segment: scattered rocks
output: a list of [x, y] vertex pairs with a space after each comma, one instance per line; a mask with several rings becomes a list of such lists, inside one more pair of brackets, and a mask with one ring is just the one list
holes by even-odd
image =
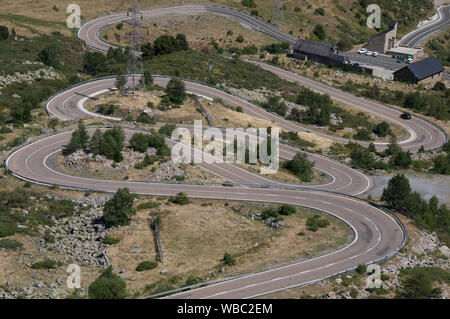
[[55, 226], [39, 226], [38, 231], [43, 235], [55, 237], [53, 244], [41, 239], [37, 240], [41, 252], [49, 254], [56, 253], [65, 256], [65, 261], [72, 262], [78, 262], [84, 265], [105, 267], [111, 265], [103, 243], [103, 238], [107, 235], [108, 231], [103, 224], [99, 221], [103, 214], [99, 200], [90, 201], [90, 199], [83, 199], [79, 205], [86, 207], [86, 202], [95, 204], [88, 210], [83, 210], [77, 209], [73, 217], [55, 220]]
[[[54, 79], [63, 79], [64, 75], [58, 72], [51, 68], [40, 68], [40, 69], [23, 73], [16, 72], [15, 74], [0, 76], [0, 89], [12, 84], [17, 83], [21, 83], [26, 82], [30, 84], [35, 81], [45, 79], [49, 80]], [[13, 97], [19, 98], [21, 97], [14, 93]], [[32, 64], [31, 63], [23, 63], [26, 64]]]

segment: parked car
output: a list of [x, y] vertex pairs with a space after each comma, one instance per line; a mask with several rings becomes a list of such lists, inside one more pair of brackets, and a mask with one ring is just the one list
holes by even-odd
[[406, 63], [411, 64], [415, 61], [411, 58], [408, 58], [406, 62]]
[[366, 54], [366, 56], [371, 56], [373, 52], [372, 51], [368, 51], [364, 54]]
[[399, 57], [397, 60], [398, 63], [403, 63], [404, 62], [404, 58], [403, 57]]
[[362, 48], [357, 52], [360, 54], [364, 54], [368, 51], [367, 50], [366, 48]]
[[411, 118], [411, 114], [407, 112], [403, 112], [405, 113], [402, 113], [400, 117], [403, 119], [408, 120], [412, 119]]
[[375, 51], [372, 53], [373, 58], [374, 57], [375, 57], [379, 56], [379, 52]]

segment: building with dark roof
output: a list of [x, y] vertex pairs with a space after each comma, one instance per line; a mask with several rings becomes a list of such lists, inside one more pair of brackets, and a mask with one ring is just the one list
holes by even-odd
[[434, 57], [430, 57], [421, 61], [408, 65], [394, 73], [394, 79], [401, 81], [415, 83], [432, 83], [442, 81], [442, 77], [444, 70], [444, 68], [438, 60]]
[[389, 25], [388, 29], [384, 31], [379, 33], [376, 35], [371, 37], [366, 47], [369, 51], [376, 51], [384, 54], [394, 48], [396, 44], [397, 32], [397, 27], [398, 25], [396, 21], [392, 21]]
[[327, 65], [338, 65], [345, 62], [345, 58], [337, 54], [338, 50], [336, 46], [329, 45], [317, 42], [301, 39], [299, 39], [293, 47], [293, 56], [294, 58], [306, 61], [312, 61]]

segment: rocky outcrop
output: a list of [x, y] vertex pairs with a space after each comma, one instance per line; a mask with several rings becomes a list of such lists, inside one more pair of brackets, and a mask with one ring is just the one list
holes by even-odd
[[[21, 73], [17, 72], [13, 74], [0, 76], [0, 90], [5, 87], [12, 84], [17, 83], [21, 83], [26, 82], [30, 84], [37, 80], [48, 79], [48, 80], [55, 79], [63, 79], [64, 75], [54, 70], [55, 69], [44, 67], [46, 68], [41, 68], [33, 71], [29, 71], [25, 73]], [[41, 64], [39, 63], [33, 63], [29, 62], [23, 64]]]
[[[78, 208], [72, 217], [55, 220], [55, 226], [39, 226], [38, 231], [44, 237], [37, 240], [40, 252], [47, 255], [55, 253], [64, 256], [64, 262], [74, 262], [89, 266], [96, 266], [105, 267], [111, 265], [105, 249], [106, 245], [103, 244], [103, 240], [108, 232], [101, 220], [103, 214], [102, 209], [103, 201], [100, 206], [97, 198], [94, 205], [84, 203], [80, 205], [93, 208], [85, 209]], [[54, 238], [54, 242], [49, 242], [44, 239], [46, 237]]]

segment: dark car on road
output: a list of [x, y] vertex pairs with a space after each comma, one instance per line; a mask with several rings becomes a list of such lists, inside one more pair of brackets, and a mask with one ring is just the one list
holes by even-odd
[[400, 116], [402, 119], [409, 120], [411, 119], [411, 114], [407, 112], [403, 112], [405, 113], [401, 114], [401, 116]]

